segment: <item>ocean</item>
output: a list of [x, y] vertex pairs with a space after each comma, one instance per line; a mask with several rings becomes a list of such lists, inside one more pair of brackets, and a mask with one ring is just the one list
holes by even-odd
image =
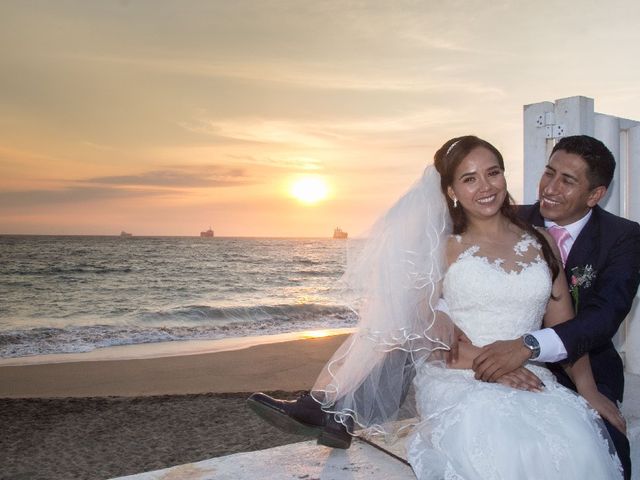
[[86, 352], [100, 347], [180, 340], [213, 339], [355, 326], [355, 314], [336, 300], [335, 286], [346, 265], [347, 241], [326, 239], [156, 237], [26, 236], [0, 235], [0, 358], [56, 353]]

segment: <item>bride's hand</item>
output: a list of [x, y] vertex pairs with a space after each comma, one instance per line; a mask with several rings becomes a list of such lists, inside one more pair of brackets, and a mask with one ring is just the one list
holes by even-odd
[[621, 432], [626, 435], [626, 421], [614, 402], [613, 402], [597, 390], [593, 389], [586, 392], [579, 392], [586, 399], [593, 409], [595, 409], [600, 415], [600, 416], [608, 421], [617, 429]]
[[539, 378], [539, 377], [526, 368], [520, 367], [513, 371], [503, 375], [496, 380], [495, 382], [515, 389], [538, 392], [542, 391], [545, 385]]

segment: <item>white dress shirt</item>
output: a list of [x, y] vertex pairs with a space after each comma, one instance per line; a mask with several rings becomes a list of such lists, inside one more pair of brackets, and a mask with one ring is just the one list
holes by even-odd
[[[541, 362], [556, 362], [561, 361], [567, 358], [567, 352], [563, 343], [555, 331], [551, 328], [545, 328], [531, 333], [538, 341], [540, 345], [540, 354], [535, 360]], [[592, 210], [590, 209], [587, 214], [577, 221], [571, 224], [563, 226], [571, 236], [567, 241], [569, 254], [576, 239], [592, 215]], [[545, 220], [545, 227], [548, 228], [557, 224], [554, 222]]]

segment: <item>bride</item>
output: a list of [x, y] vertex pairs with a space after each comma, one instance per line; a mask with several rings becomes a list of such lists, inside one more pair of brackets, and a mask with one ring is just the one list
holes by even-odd
[[[503, 384], [476, 381], [470, 365], [482, 346], [500, 339], [510, 339], [573, 317], [567, 284], [559, 268], [555, 245], [546, 232], [519, 221], [507, 190], [502, 155], [491, 144], [474, 136], [464, 136], [447, 141], [435, 154], [435, 167], [428, 167], [423, 176], [375, 225], [356, 260], [350, 262], [343, 280], [358, 302], [359, 329], [335, 354], [315, 384], [311, 395], [343, 425], [369, 435], [380, 434], [393, 438], [411, 425], [406, 446], [409, 461], [419, 479], [496, 479], [541, 478], [547, 479], [622, 478], [622, 468], [596, 410], [608, 418], [618, 413], [616, 407], [596, 390], [587, 355], [567, 368], [581, 396], [562, 387], [545, 367], [531, 362], [522, 374], [540, 381], [539, 387], [521, 391], [508, 386], [515, 382], [506, 377]], [[442, 360], [460, 331], [464, 332], [457, 361], [447, 363]], [[418, 412], [418, 423], [402, 420], [412, 415], [411, 406]], [[441, 297], [447, 307], [435, 310]]]

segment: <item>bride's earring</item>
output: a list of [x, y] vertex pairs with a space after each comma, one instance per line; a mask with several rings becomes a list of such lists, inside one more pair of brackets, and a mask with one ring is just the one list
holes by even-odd
[[453, 199], [453, 207], [456, 208], [457, 208], [458, 204], [457, 198], [455, 196]]

